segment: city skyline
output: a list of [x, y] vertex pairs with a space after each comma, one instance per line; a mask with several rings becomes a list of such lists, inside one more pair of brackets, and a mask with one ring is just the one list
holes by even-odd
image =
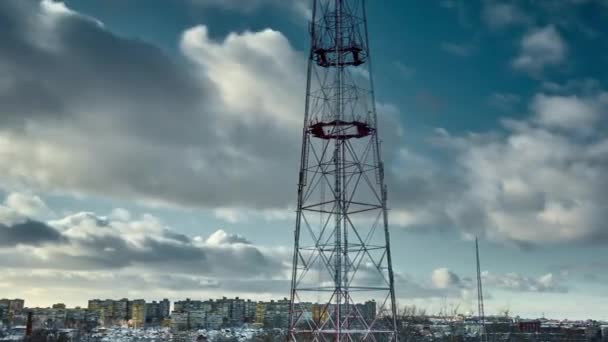
[[[0, 74], [0, 297], [24, 298], [35, 306], [51, 306], [58, 297], [71, 308], [92, 298], [200, 298], [233, 297], [265, 299], [289, 297], [300, 148], [302, 128], [311, 1], [149, 0], [144, 8], [137, 0], [4, 0], [0, 2]], [[481, 0], [396, 1], [367, 2], [379, 126], [386, 178], [397, 305], [415, 305], [437, 313], [443, 306], [458, 305], [463, 312], [477, 310], [475, 236], [479, 243], [486, 315], [495, 315], [507, 310], [520, 316], [607, 320], [608, 316], [608, 215], [605, 190], [608, 186], [608, 30], [608, 6], [604, 0], [557, 0], [552, 2]], [[367, 71], [352, 76], [369, 82]]]

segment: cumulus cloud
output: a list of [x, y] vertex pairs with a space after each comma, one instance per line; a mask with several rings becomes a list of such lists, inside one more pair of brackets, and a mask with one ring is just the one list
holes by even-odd
[[437, 288], [443, 289], [460, 285], [460, 278], [453, 272], [446, 268], [435, 269], [432, 273], [432, 279], [433, 285]]
[[41, 199], [40, 197], [31, 194], [19, 192], [12, 192], [6, 197], [4, 204], [7, 208], [11, 209], [22, 215], [30, 217], [35, 217], [49, 214], [51, 211]]
[[[145, 214], [138, 217], [123, 209], [116, 209], [108, 217], [89, 212], [81, 212], [46, 222], [29, 219], [11, 226], [0, 224], [0, 276], [13, 292], [23, 293], [28, 292], [36, 300], [48, 301], [44, 294], [61, 292], [74, 294], [74, 301], [82, 300], [93, 293], [114, 295], [111, 289], [120, 288], [122, 293], [141, 293], [149, 297], [155, 292], [162, 296], [162, 290], [174, 291], [176, 298], [184, 294], [179, 291], [190, 293], [198, 291], [207, 291], [211, 293], [219, 288], [230, 293], [246, 292], [252, 294], [279, 295], [288, 291], [289, 251], [280, 247], [267, 247], [254, 245], [243, 236], [219, 230], [206, 237], [190, 237], [177, 232], [152, 215]], [[44, 293], [35, 294], [38, 284], [44, 284]]]
[[154, 216], [145, 214], [140, 217], [134, 217], [122, 208], [120, 216], [115, 209], [111, 216], [101, 216], [91, 212], [81, 212], [46, 222], [28, 218], [22, 222], [9, 226], [0, 224], [0, 265], [10, 268], [25, 267], [32, 270], [65, 270], [82, 271], [95, 269], [100, 270], [121, 270], [135, 268], [148, 272], [165, 272], [169, 270], [175, 274], [186, 274], [218, 278], [247, 276], [252, 277], [281, 275], [285, 266], [282, 258], [283, 250], [265, 250], [252, 244], [244, 236], [228, 233], [223, 230], [218, 230], [206, 238], [200, 237], [191, 238], [176, 232]]
[[[148, 204], [215, 208], [218, 216], [231, 222], [245, 219], [251, 215], [233, 215], [238, 209], [261, 210], [265, 219], [280, 219], [285, 217], [284, 211], [295, 202], [306, 63], [306, 54], [294, 49], [284, 35], [272, 29], [231, 33], [219, 40], [210, 39], [206, 26], [197, 26], [184, 31], [179, 42], [181, 58], [171, 58], [158, 48], [142, 42], [116, 36], [94, 21], [58, 3], [52, 9], [35, 1], [9, 1], [0, 3], [0, 15], [8, 28], [0, 33], [0, 70], [0, 111], [8, 114], [0, 117], [0, 174], [8, 187], [15, 184], [37, 190], [120, 198]], [[392, 106], [379, 104], [381, 126], [385, 143], [385, 155], [390, 157], [399, 136], [398, 111]], [[37, 18], [53, 20], [50, 26]]]
[[230, 234], [220, 229], [215, 232], [207, 238], [206, 243], [212, 245], [223, 245], [238, 244], [236, 243], [245, 244], [252, 244], [246, 238], [240, 235], [236, 234]]
[[[51, 10], [35, 1], [9, 1], [0, 2], [0, 18], [8, 29], [0, 31], [0, 111], [7, 114], [0, 117], [0, 175], [7, 184], [16, 183], [40, 189], [116, 197], [143, 202], [212, 208], [216, 216], [232, 223], [260, 217], [271, 220], [288, 218], [295, 199], [306, 56], [293, 48], [281, 33], [273, 30], [233, 33], [220, 40], [211, 39], [204, 25], [185, 30], [180, 41], [180, 51], [189, 63], [179, 63], [151, 45], [115, 36], [93, 20], [72, 11]], [[458, 229], [466, 235], [482, 235], [495, 240], [529, 243], [606, 240], [604, 197], [600, 190], [606, 183], [606, 136], [602, 133], [605, 96], [601, 90], [596, 89], [580, 94], [545, 92], [534, 96], [529, 120], [505, 121], [503, 131], [454, 136], [440, 129], [436, 138], [439, 162], [422, 156], [401, 144], [403, 134], [396, 107], [379, 104], [380, 120], [393, 224], [411, 228]], [[554, 62], [541, 59], [565, 54], [566, 47], [554, 26], [531, 32], [522, 43], [522, 56], [543, 67]], [[22, 215], [4, 205], [0, 217], [7, 225], [23, 221]], [[134, 220], [118, 210], [107, 218], [111, 223]], [[40, 34], [52, 35], [54, 40], [42, 39]], [[37, 18], [53, 19], [50, 24]]]
[[539, 75], [545, 67], [558, 65], [564, 62], [567, 54], [567, 44], [562, 38], [555, 26], [550, 25], [543, 28], [536, 29], [531, 31], [522, 38], [521, 45], [521, 50], [519, 56], [512, 62], [512, 66], [517, 70], [521, 70], [532, 75]]
[[[284, 206], [293, 196], [276, 184], [294, 184], [297, 171], [297, 155], [300, 130], [296, 128], [304, 93], [305, 60], [279, 32], [268, 30], [232, 34], [219, 43], [208, 38], [204, 26], [185, 31], [180, 45], [183, 53], [191, 63], [177, 63], [157, 48], [139, 41], [120, 38], [77, 13], [51, 10], [35, 1], [6, 1], [1, 4], [0, 13], [7, 29], [1, 32], [0, 72], [4, 81], [0, 90], [0, 110], [5, 113], [0, 120], [0, 173], [7, 184], [22, 184], [40, 189], [120, 197], [148, 203], [194, 206], [236, 205], [265, 207]], [[55, 40], [27, 36], [22, 32], [48, 34]], [[54, 24], [46, 28], [38, 18], [53, 18]], [[39, 45], [39, 38], [48, 43]]]
[[536, 114], [538, 119], [542, 125], [552, 128], [557, 128], [574, 131], [579, 130], [587, 131], [593, 128], [608, 108], [608, 93], [601, 92], [592, 96], [580, 97], [575, 95], [567, 96], [547, 96], [541, 93], [535, 97], [532, 104], [532, 109]]
[[455, 136], [444, 130], [437, 130], [434, 142], [438, 158], [431, 159], [411, 151], [402, 152], [395, 168], [408, 167], [393, 189], [413, 196], [397, 196], [392, 200], [391, 222], [413, 229], [457, 229], [464, 235], [470, 237], [477, 235], [493, 240], [525, 246], [549, 243], [604, 243], [608, 242], [607, 212], [605, 206], [606, 196], [603, 190], [608, 184], [606, 173], [608, 165], [605, 107], [605, 91], [597, 90], [591, 93], [565, 94], [540, 93], [531, 98], [529, 118], [520, 120], [503, 120], [503, 132], [494, 131]]

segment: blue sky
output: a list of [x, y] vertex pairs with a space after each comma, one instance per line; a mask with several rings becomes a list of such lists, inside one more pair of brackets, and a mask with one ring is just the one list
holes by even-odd
[[[28, 0], [0, 4], [0, 20], [6, 20], [11, 28], [0, 34], [0, 110], [8, 119], [0, 119], [0, 181], [4, 203], [0, 208], [0, 236], [13, 243], [0, 244], [1, 296], [26, 297], [33, 305], [49, 305], [56, 301], [82, 306], [89, 297], [144, 297], [148, 299], [237, 295], [264, 298], [287, 295], [288, 254], [292, 240], [297, 173], [298, 124], [303, 106], [308, 1], [255, 0], [244, 7], [237, 1], [193, 0], [166, 1], [68, 0], [64, 3]], [[436, 313], [445, 305], [460, 305], [463, 312], [474, 309], [474, 235], [480, 236], [488, 312], [494, 315], [508, 308], [513, 315], [605, 319], [608, 242], [606, 195], [602, 193], [608, 183], [607, 88], [608, 3], [600, 0], [512, 1], [399, 1], [368, 2], [368, 12], [379, 115], [385, 124], [385, 157], [391, 170], [388, 178], [394, 266], [400, 277], [396, 289], [400, 304], [414, 303]], [[18, 224], [40, 222], [45, 228]], [[167, 261], [157, 261], [155, 256], [170, 255]]]

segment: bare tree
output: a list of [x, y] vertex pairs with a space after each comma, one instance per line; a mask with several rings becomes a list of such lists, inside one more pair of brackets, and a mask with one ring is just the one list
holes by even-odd
[[398, 329], [400, 341], [404, 341], [406, 342], [414, 340], [421, 336], [421, 331], [420, 326], [429, 322], [426, 312], [426, 309], [417, 307], [416, 305], [406, 305], [402, 306], [399, 306], [397, 312]]

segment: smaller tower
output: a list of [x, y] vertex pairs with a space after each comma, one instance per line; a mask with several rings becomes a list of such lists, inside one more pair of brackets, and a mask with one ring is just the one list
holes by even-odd
[[479, 249], [478, 239], [476, 236], [475, 240], [476, 256], [477, 280], [478, 304], [478, 316], [479, 330], [480, 342], [487, 342], [487, 337], [485, 329], [485, 318], [483, 296], [483, 292], [482, 283], [480, 262]]

